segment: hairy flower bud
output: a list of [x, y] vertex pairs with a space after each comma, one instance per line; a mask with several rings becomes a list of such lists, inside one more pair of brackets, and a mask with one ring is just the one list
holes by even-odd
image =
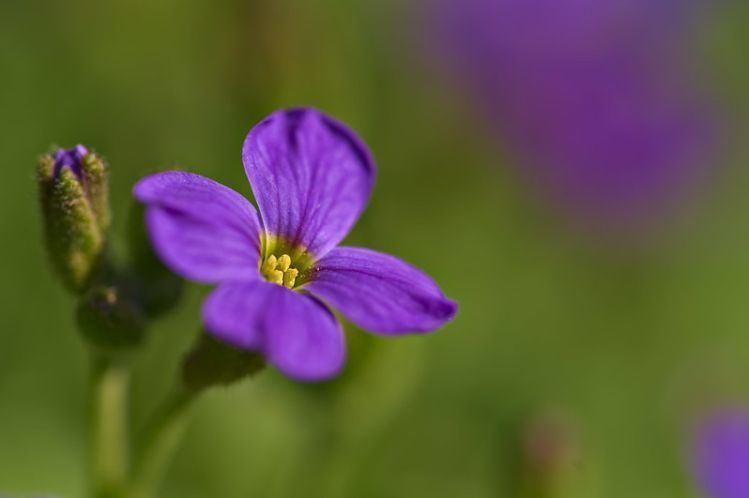
[[115, 287], [102, 286], [93, 288], [81, 300], [78, 306], [76, 316], [79, 329], [89, 344], [104, 352], [114, 352], [130, 349], [139, 345], [143, 341], [145, 330], [144, 319], [140, 308], [136, 303], [122, 295]]
[[99, 156], [79, 145], [71, 149], [59, 149], [52, 154], [43, 156], [40, 160], [38, 170], [39, 189], [47, 248], [54, 265], [61, 279], [70, 290], [80, 294], [86, 290], [101, 261], [106, 240], [106, 234], [110, 221], [106, 167]]

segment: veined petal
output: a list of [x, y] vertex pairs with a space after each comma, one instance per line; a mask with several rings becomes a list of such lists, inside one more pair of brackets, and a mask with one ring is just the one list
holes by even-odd
[[457, 310], [457, 304], [445, 297], [435, 282], [427, 275], [418, 269], [392, 256], [366, 249], [349, 247], [340, 247], [333, 250], [316, 264], [311, 280], [304, 288], [311, 293], [320, 297], [361, 328], [384, 334], [396, 334], [412, 332], [428, 332], [441, 326], [452, 318]]
[[285, 288], [279, 285], [261, 281], [251, 282], [235, 282], [222, 284], [206, 299], [203, 309], [203, 319], [207, 330], [218, 339], [240, 348], [260, 352], [287, 377], [302, 381], [317, 381], [334, 377], [341, 369], [345, 359], [345, 346], [341, 328], [330, 311], [315, 298]]
[[375, 165], [369, 150], [354, 132], [341, 123], [317, 111], [310, 109], [292, 109], [273, 113], [253, 128], [244, 142], [243, 151], [244, 167], [260, 211], [265, 230], [272, 236], [279, 236], [292, 246], [300, 246], [316, 257], [321, 257], [340, 242], [347, 234], [363, 210], [369, 198], [375, 178]]
[[258, 217], [251, 203], [235, 191], [203, 176], [183, 172], [171, 171], [151, 175], [138, 182], [134, 189], [134, 196], [146, 205], [146, 225], [155, 249], [166, 265], [176, 273], [186, 278], [205, 283], [216, 283], [227, 280], [253, 280], [259, 278], [258, 265], [260, 254], [260, 231]]
[[206, 330], [218, 339], [241, 349], [252, 351], [262, 351], [264, 346], [264, 340], [265, 320], [270, 319], [272, 293], [266, 291], [266, 285], [261, 280], [252, 282], [228, 282], [220, 285], [210, 293], [203, 303], [202, 308], [202, 320]]

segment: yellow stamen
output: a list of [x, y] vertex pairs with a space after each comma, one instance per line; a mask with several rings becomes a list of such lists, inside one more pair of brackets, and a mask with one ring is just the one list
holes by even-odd
[[291, 259], [289, 255], [285, 254], [284, 254], [278, 258], [278, 264], [277, 268], [283, 272], [287, 271], [291, 265]]
[[267, 275], [268, 280], [272, 283], [278, 284], [279, 285], [283, 285], [284, 283], [284, 273], [278, 270], [274, 270], [268, 274]]
[[283, 277], [283, 285], [288, 288], [293, 288], [297, 277], [299, 272], [296, 268], [291, 268], [284, 272]]
[[262, 266], [261, 272], [265, 275], [268, 275], [277, 268], [277, 259], [275, 255], [270, 255], [265, 261]]
[[287, 254], [282, 254], [279, 258], [274, 255], [268, 256], [261, 266], [261, 272], [267, 281], [292, 289], [300, 272], [298, 269], [292, 267], [292, 262], [291, 257]]

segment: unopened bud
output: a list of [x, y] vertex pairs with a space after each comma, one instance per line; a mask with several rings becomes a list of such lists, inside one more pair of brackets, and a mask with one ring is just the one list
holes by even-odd
[[127, 350], [137, 346], [143, 341], [145, 329], [144, 318], [137, 304], [121, 295], [115, 287], [96, 287], [87, 293], [79, 303], [76, 316], [79, 330], [90, 345], [105, 352], [113, 352]]
[[101, 159], [81, 145], [68, 150], [60, 149], [51, 155], [41, 157], [38, 169], [38, 179], [45, 234], [48, 251], [56, 269], [66, 286], [74, 292], [81, 293], [86, 290], [101, 262], [106, 240], [106, 232], [110, 222], [106, 169]]
[[578, 484], [576, 481], [578, 477], [576, 470], [580, 460], [580, 451], [574, 429], [567, 421], [555, 415], [546, 414], [540, 418], [532, 420], [525, 428], [522, 435], [522, 489], [521, 496], [531, 498], [554, 498], [581, 495], [569, 492]]

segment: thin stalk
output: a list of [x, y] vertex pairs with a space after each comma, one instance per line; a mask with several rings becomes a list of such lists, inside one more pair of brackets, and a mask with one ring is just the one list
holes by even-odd
[[127, 431], [128, 411], [128, 390], [130, 374], [127, 368], [107, 358], [94, 356], [90, 375], [89, 408], [89, 470], [92, 482], [92, 497], [97, 498], [122, 498], [128, 471], [128, 435]]
[[157, 412], [155, 417], [147, 427], [142, 441], [142, 445], [135, 462], [134, 472], [127, 495], [128, 498], [152, 498], [155, 494], [171, 459], [180, 442], [187, 423], [188, 410], [196, 396], [197, 392], [185, 389], [176, 389], [165, 401]]

